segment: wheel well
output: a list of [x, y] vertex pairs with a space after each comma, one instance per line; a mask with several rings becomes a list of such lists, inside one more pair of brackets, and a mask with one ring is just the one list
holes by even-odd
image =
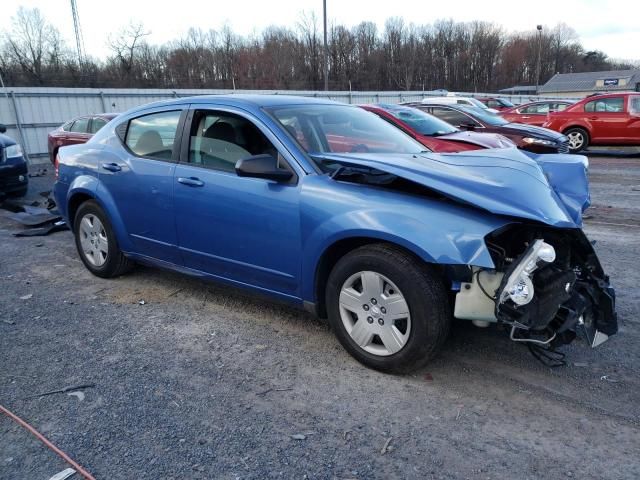
[[329, 275], [336, 264], [344, 255], [360, 247], [371, 244], [377, 244], [384, 243], [395, 247], [404, 251], [412, 256], [416, 256], [415, 253], [398, 244], [381, 240], [376, 238], [366, 237], [353, 237], [341, 240], [333, 244], [324, 251], [319, 261], [316, 269], [314, 294], [315, 300], [315, 311], [318, 317], [323, 318], [327, 318], [327, 314], [325, 302], [325, 290]]
[[75, 220], [75, 215], [80, 205], [89, 200], [94, 199], [89, 194], [83, 193], [75, 193], [69, 201], [68, 210], [68, 217], [70, 224], [72, 231], [74, 226], [73, 223]]

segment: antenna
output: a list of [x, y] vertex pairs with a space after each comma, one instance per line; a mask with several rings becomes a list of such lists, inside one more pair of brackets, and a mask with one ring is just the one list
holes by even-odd
[[79, 65], [83, 64], [85, 59], [84, 54], [84, 44], [80, 22], [76, 1], [77, 0], [71, 0], [71, 7], [74, 26], [75, 35], [76, 39], [76, 45]]

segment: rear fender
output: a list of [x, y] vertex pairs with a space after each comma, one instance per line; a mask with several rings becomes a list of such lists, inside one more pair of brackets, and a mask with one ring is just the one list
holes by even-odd
[[129, 239], [123, 222], [112, 196], [96, 177], [88, 175], [80, 175], [74, 179], [69, 187], [67, 195], [67, 200], [63, 214], [71, 226], [73, 219], [69, 218], [68, 206], [71, 202], [73, 197], [78, 194], [90, 196], [100, 205], [105, 212], [113, 228], [120, 249], [126, 252], [133, 251], [133, 246]]

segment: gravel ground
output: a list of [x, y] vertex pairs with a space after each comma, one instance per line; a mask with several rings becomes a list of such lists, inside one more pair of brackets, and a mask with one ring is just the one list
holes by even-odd
[[[380, 478], [453, 479], [635, 479], [640, 478], [640, 357], [638, 325], [640, 305], [636, 286], [640, 284], [640, 158], [591, 157], [593, 205], [585, 226], [619, 293], [620, 334], [595, 351], [577, 343], [565, 348], [569, 366], [551, 370], [540, 365], [522, 346], [512, 343], [498, 328], [478, 329], [464, 322], [457, 323], [442, 355], [423, 370], [408, 376], [389, 376], [364, 368], [349, 357], [323, 323], [298, 310], [173, 273], [142, 267], [119, 279], [104, 280], [91, 276], [78, 259], [69, 231], [40, 238], [15, 238], [10, 234], [20, 227], [0, 214], [0, 403], [28, 421], [99, 479], [257, 479], [268, 478], [359, 479]], [[0, 479], [46, 479], [65, 468], [64, 462], [6, 417], [0, 414]], [[28, 396], [86, 382], [96, 384], [79, 395], [57, 394], [32, 399]], [[30, 198], [50, 187], [51, 177], [32, 179]]]

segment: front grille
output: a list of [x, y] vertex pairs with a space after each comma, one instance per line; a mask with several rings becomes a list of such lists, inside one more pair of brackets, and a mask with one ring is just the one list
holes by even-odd
[[569, 153], [570, 149], [569, 148], [569, 143], [568, 139], [558, 143], [558, 153]]

